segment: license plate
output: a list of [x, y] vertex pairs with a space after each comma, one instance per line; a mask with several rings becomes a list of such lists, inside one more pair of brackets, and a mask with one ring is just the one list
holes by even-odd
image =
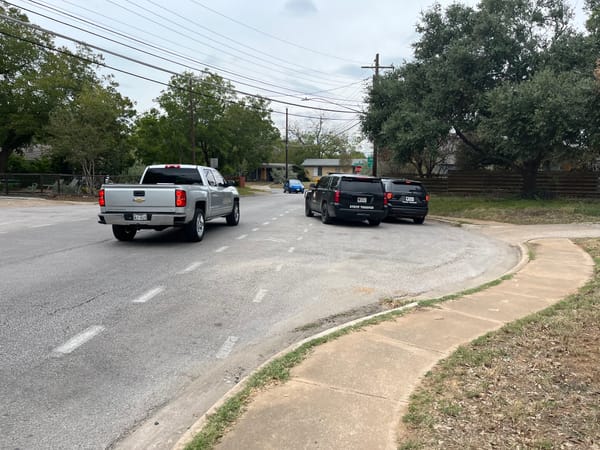
[[406, 196], [405, 198], [405, 202], [413, 203], [415, 202], [415, 198], [412, 196]]
[[146, 221], [148, 220], [147, 215], [148, 214], [133, 214], [133, 220], [136, 221]]
[[367, 198], [365, 197], [357, 197], [357, 203], [367, 203]]

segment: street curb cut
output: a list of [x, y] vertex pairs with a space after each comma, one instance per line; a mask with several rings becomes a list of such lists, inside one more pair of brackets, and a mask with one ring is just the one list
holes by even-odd
[[[419, 300], [409, 304], [393, 309], [381, 312], [357, 319], [351, 321], [323, 331], [291, 345], [271, 357], [248, 374], [229, 390], [198, 419], [182, 435], [172, 448], [172, 450], [183, 450], [204, 427], [209, 417], [213, 414], [231, 398], [233, 397], [245, 388], [248, 381], [253, 375], [261, 370], [273, 361], [294, 351], [303, 345], [314, 340], [327, 336], [343, 329], [351, 327], [379, 316], [390, 314], [396, 312], [408, 311], [416, 308], [419, 304]], [[529, 261], [529, 253], [526, 245], [521, 243], [515, 246], [520, 253], [521, 257], [516, 265], [502, 276], [511, 275], [521, 270]], [[436, 217], [431, 219], [441, 222], [453, 224], [458, 222], [451, 220], [441, 220]]]

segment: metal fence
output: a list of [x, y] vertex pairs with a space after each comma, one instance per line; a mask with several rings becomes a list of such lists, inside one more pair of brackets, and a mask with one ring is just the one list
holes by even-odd
[[[98, 189], [105, 181], [107, 175], [97, 175], [91, 179], [82, 175], [72, 174], [57, 174], [37, 173], [33, 174], [13, 173], [0, 173], [0, 193], [7, 195], [64, 196], [75, 196], [96, 195]], [[111, 176], [110, 181], [116, 183], [137, 183], [139, 180], [139, 176]]]

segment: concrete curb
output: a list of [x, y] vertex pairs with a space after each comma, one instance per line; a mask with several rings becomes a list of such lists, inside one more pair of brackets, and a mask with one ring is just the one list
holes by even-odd
[[398, 312], [407, 311], [415, 308], [420, 304], [417, 302], [413, 302], [401, 307], [378, 313], [351, 321], [323, 331], [291, 345], [274, 355], [242, 379], [219, 400], [190, 427], [173, 446], [173, 450], [183, 450], [203, 428], [207, 422], [208, 418], [212, 415], [230, 399], [246, 388], [246, 386], [250, 378], [277, 359], [282, 357], [296, 350], [307, 343], [332, 334], [340, 330], [346, 329], [377, 317]]

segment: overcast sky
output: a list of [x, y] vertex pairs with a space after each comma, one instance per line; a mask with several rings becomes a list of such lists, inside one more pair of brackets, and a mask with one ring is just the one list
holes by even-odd
[[[102, 51], [108, 65], [152, 80], [146, 80], [112, 70], [120, 86], [119, 91], [135, 102], [138, 112], [149, 109], [173, 73], [207, 68], [227, 79], [241, 92], [264, 95], [272, 100], [273, 120], [283, 130], [287, 106], [290, 123], [304, 123], [307, 117], [326, 117], [329, 130], [340, 131], [347, 129], [358, 131], [358, 116], [352, 112], [362, 110], [365, 90], [373, 74], [373, 70], [361, 67], [374, 65], [375, 54], [379, 53], [381, 66], [398, 65], [412, 56], [411, 44], [418, 39], [415, 28], [421, 13], [433, 4], [432, 0], [199, 0], [27, 0], [8, 2], [21, 8], [33, 23], [48, 29], [133, 59], [129, 60]], [[581, 21], [583, 0], [570, 0]], [[478, 1], [462, 0], [463, 4], [474, 6]], [[444, 0], [438, 2], [445, 6], [455, 2]], [[69, 41], [57, 40], [60, 45]], [[325, 109], [308, 109], [303, 106]]]

